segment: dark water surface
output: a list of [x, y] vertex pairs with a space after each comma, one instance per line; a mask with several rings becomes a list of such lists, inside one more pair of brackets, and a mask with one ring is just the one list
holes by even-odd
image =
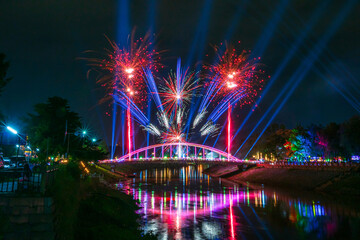
[[169, 168], [146, 170], [137, 173], [135, 178], [120, 183], [116, 186], [139, 201], [142, 208], [138, 211], [142, 215], [141, 224], [144, 231], [156, 233], [159, 239], [360, 239], [360, 213], [359, 208], [355, 208], [350, 204], [338, 204], [336, 199], [326, 199], [322, 196], [305, 196], [300, 193], [295, 197], [262, 187], [255, 189], [223, 181], [217, 178], [212, 178], [202, 173], [203, 167], [201, 165], [176, 168]]

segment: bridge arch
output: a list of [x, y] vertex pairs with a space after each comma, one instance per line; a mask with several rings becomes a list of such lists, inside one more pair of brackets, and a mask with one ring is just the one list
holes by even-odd
[[118, 162], [127, 161], [131, 161], [160, 160], [185, 160], [189, 161], [193, 160], [220, 161], [239, 162], [243, 162], [243, 161], [221, 150], [208, 146], [200, 144], [187, 142], [181, 142], [179, 143], [165, 143], [152, 145], [135, 150], [119, 158], [103, 160], [99, 162], [102, 163]]

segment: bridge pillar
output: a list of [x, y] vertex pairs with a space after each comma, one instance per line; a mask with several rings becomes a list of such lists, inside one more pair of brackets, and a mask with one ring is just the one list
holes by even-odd
[[189, 148], [187, 144], [186, 147], [186, 157], [189, 157]]
[[145, 158], [148, 159], [148, 150], [146, 148], [145, 153]]
[[203, 149], [202, 154], [202, 158], [205, 159], [205, 149], [203, 147], [202, 151]]
[[198, 148], [194, 147], [194, 154], [195, 160], [197, 157], [197, 149]]
[[155, 148], [154, 146], [153, 151], [154, 158], [156, 158], [156, 146]]
[[162, 159], [164, 159], [164, 146], [162, 146], [161, 149], [162, 155]]
[[170, 155], [169, 157], [171, 160], [172, 156], [172, 144], [170, 147]]
[[139, 159], [139, 151], [137, 154], [137, 159]]

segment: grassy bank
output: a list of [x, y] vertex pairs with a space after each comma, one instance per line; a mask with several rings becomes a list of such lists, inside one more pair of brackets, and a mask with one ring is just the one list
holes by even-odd
[[55, 179], [55, 183], [49, 191], [49, 194], [54, 197], [55, 207], [55, 224], [57, 239], [155, 239], [155, 236], [143, 235], [136, 220], [140, 217], [135, 212], [138, 208], [135, 201], [129, 196], [121, 192], [111, 189], [100, 183], [98, 178], [89, 178], [91, 177], [80, 178], [80, 171], [78, 165], [70, 163], [59, 170]]

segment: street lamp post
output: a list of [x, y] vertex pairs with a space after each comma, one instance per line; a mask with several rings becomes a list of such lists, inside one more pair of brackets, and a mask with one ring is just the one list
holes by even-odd
[[14, 134], [17, 135], [18, 139], [18, 145], [16, 145], [17, 147], [17, 151], [16, 158], [18, 162], [18, 158], [20, 146], [20, 135], [19, 135], [17, 130], [16, 130], [10, 126], [6, 126], [7, 130], [8, 130]]

